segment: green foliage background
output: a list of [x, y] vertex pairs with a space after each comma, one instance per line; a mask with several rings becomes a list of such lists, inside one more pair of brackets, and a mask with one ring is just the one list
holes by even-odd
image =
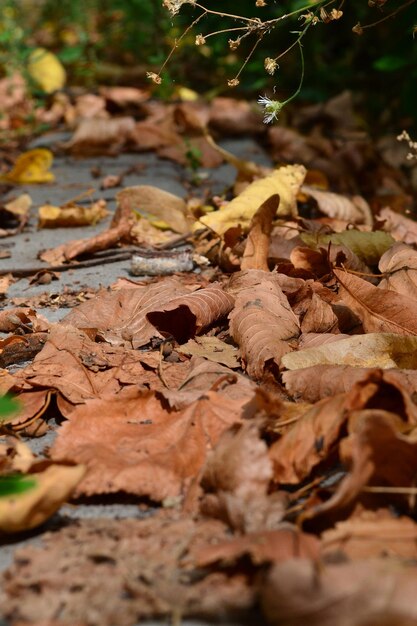
[[[198, 15], [198, 10], [185, 5], [177, 17], [171, 18], [160, 0], [75, 0], [58, 2], [54, 0], [2, 0], [0, 8], [0, 69], [3, 73], [22, 64], [32, 48], [41, 45], [57, 53], [69, 72], [70, 84], [79, 83], [92, 87], [106, 77], [106, 82], [118, 83], [121, 74], [108, 72], [110, 67], [157, 69], [187, 25]], [[352, 27], [359, 21], [363, 24], [372, 23], [400, 6], [397, 0], [388, 0], [382, 9], [371, 8], [362, 0], [343, 5], [344, 15], [340, 21], [312, 26], [303, 41], [306, 60], [306, 76], [301, 97], [310, 101], [323, 101], [345, 89], [354, 90], [370, 118], [378, 117], [385, 124], [395, 119], [400, 126], [400, 118], [415, 124], [417, 107], [417, 40], [413, 36], [413, 29], [417, 22], [416, 4], [360, 36], [352, 33]], [[228, 34], [210, 38], [205, 46], [195, 47], [195, 34], [204, 34], [241, 24], [211, 15], [202, 21], [193, 32], [186, 36], [170, 62], [164, 76], [163, 95], [178, 83], [209, 93], [228, 93], [227, 78], [233, 78], [255, 40], [247, 37], [236, 52], [231, 52], [227, 44]], [[295, 18], [281, 22], [279, 27], [266, 36], [245, 69], [238, 90], [241, 94], [255, 96], [261, 93], [271, 93], [275, 85], [283, 97], [292, 92], [299, 79], [299, 57], [297, 48], [281, 60], [278, 72], [272, 77], [265, 73], [263, 61], [266, 56], [275, 56], [287, 48], [296, 36], [292, 33], [301, 29], [301, 22]], [[301, 0], [267, 0], [268, 7], [256, 9], [254, 0], [205, 0], [209, 8], [264, 19], [274, 18], [309, 4]], [[125, 73], [123, 82], [137, 83], [139, 72]]]

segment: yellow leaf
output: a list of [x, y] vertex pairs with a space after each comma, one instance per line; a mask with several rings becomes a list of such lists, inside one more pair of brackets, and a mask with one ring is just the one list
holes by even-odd
[[59, 207], [51, 205], [44, 205], [39, 208], [38, 217], [38, 229], [47, 228], [74, 227], [94, 225], [108, 215], [106, 208], [106, 200], [100, 200], [86, 207], [70, 204]]
[[205, 225], [220, 235], [221, 235], [231, 227], [241, 225], [244, 230], [248, 227], [253, 216], [259, 207], [272, 195], [279, 194], [280, 201], [276, 216], [290, 215], [297, 216], [296, 196], [304, 179], [306, 171], [303, 165], [289, 165], [278, 169], [271, 174], [250, 184], [243, 192], [224, 207], [210, 214], [203, 216], [194, 225], [195, 231]]
[[175, 90], [175, 94], [178, 98], [184, 102], [189, 102], [196, 101], [200, 98], [199, 97], [198, 93], [193, 90], [186, 87], [180, 86]]
[[12, 170], [5, 174], [1, 179], [6, 181], [19, 184], [42, 183], [52, 182], [56, 179], [53, 174], [49, 171], [53, 161], [53, 154], [48, 150], [43, 148], [39, 148], [24, 153], [18, 157]]
[[406, 336], [393, 333], [369, 333], [365, 335], [353, 336], [316, 347], [292, 352], [283, 356], [281, 362], [286, 369], [295, 370], [318, 365], [348, 365], [354, 367], [375, 367], [385, 369], [390, 368], [417, 369], [417, 336]]
[[328, 243], [330, 242], [336, 245], [344, 245], [353, 252], [368, 265], [376, 265], [379, 261], [381, 257], [395, 242], [392, 236], [384, 231], [365, 232], [352, 229], [341, 232], [325, 235], [318, 233], [301, 233], [301, 239], [310, 247], [315, 248], [319, 246], [327, 247]]
[[37, 48], [29, 55], [28, 72], [31, 77], [45, 93], [51, 93], [64, 87], [66, 80], [66, 73], [64, 68], [59, 60], [54, 54], [43, 48]]
[[33, 473], [26, 475], [28, 479], [32, 479], [34, 483], [32, 488], [24, 492], [0, 498], [0, 532], [11, 533], [31, 529], [41, 524], [56, 512], [63, 502], [67, 500], [83, 477], [86, 471], [85, 465], [75, 465], [75, 466], [52, 464], [39, 473]]

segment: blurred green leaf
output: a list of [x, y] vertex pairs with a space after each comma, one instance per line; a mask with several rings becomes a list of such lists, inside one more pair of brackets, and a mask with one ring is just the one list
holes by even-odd
[[16, 494], [20, 494], [32, 489], [37, 486], [37, 481], [32, 477], [28, 477], [17, 475], [11, 475], [9, 476], [0, 476], [0, 498], [5, 497], [9, 497]]

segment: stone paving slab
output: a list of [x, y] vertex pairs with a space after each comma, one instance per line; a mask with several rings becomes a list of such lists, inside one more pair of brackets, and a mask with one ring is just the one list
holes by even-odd
[[[125, 153], [115, 157], [102, 157], [81, 159], [68, 156], [55, 157], [52, 169], [57, 181], [49, 185], [26, 185], [15, 188], [8, 194], [9, 198], [25, 192], [31, 195], [33, 202], [31, 219], [24, 232], [18, 235], [0, 240], [0, 245], [10, 245], [11, 258], [0, 260], [1, 269], [28, 268], [49, 265], [37, 259], [38, 251], [47, 248], [51, 248], [73, 239], [86, 238], [105, 230], [111, 220], [111, 214], [97, 226], [36, 230], [36, 208], [46, 203], [59, 205], [92, 188], [96, 189], [93, 199], [103, 198], [107, 200], [110, 213], [114, 212], [116, 206], [115, 195], [122, 188], [99, 190], [100, 179], [109, 174], [119, 174], [132, 167], [139, 166], [137, 170], [124, 178], [123, 187], [138, 185], [153, 185], [182, 197], [186, 195], [187, 174], [182, 167], [170, 161], [160, 159], [153, 153]], [[11, 564], [15, 550], [26, 545], [41, 545], [43, 532], [58, 528], [69, 519], [144, 517], [152, 513], [152, 509], [145, 511], [137, 504], [105, 501], [97, 504], [71, 504], [63, 506], [55, 516], [41, 527], [30, 532], [0, 540], [0, 572], [5, 570]], [[9, 298], [37, 296], [46, 292], [59, 294], [65, 287], [78, 291], [85, 287], [96, 288], [109, 286], [119, 278], [128, 276], [129, 260], [104, 265], [62, 272], [59, 281], [54, 281], [49, 285], [29, 285], [29, 279], [22, 278], [10, 287], [7, 294]], [[209, 188], [212, 194], [221, 194], [234, 183], [236, 172], [232, 166], [225, 164], [214, 170], [204, 170], [208, 176], [201, 188], [194, 191], [195, 195], [202, 193]], [[255, 161], [264, 165], [271, 165], [269, 159], [260, 147], [251, 139], [232, 139], [221, 142], [222, 146], [241, 158]], [[43, 437], [26, 440], [35, 453], [40, 454], [52, 444], [55, 432], [49, 431]], [[68, 140], [67, 134], [55, 134], [36, 139], [31, 147], [52, 147], [55, 142]], [[52, 322], [58, 321], [68, 313], [68, 308], [43, 308], [38, 310]], [[205, 622], [184, 619], [183, 626], [203, 626]], [[148, 621], [140, 623], [146, 626], [171, 623], [168, 621]], [[91, 169], [99, 167], [103, 175], [99, 179], [92, 176]], [[7, 626], [6, 622], [0, 617], [0, 626]], [[236, 623], [227, 622], [227, 626], [240, 626]], [[7, 299], [5, 305], [0, 303], [0, 308], [8, 308]], [[253, 624], [261, 624], [258, 619]]]

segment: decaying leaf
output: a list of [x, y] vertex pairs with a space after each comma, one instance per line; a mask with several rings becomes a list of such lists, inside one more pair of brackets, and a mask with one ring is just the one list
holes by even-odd
[[260, 587], [261, 605], [269, 624], [273, 626], [298, 626], [302, 623], [314, 626], [401, 626], [415, 626], [417, 619], [417, 605], [415, 591], [417, 580], [417, 568], [412, 564], [399, 562], [395, 559], [375, 559], [335, 564], [323, 564], [317, 565], [314, 561], [305, 559], [293, 559], [273, 566], [262, 580]]
[[392, 246], [395, 241], [391, 235], [383, 231], [367, 232], [352, 229], [346, 230], [340, 233], [325, 234], [317, 233], [303, 233], [300, 235], [303, 241], [308, 245], [314, 248], [320, 246], [327, 248], [329, 243], [344, 246], [349, 249], [360, 259], [368, 265], [377, 265], [382, 255]]
[[321, 190], [308, 185], [303, 185], [301, 191], [314, 198], [321, 212], [330, 217], [343, 220], [353, 224], [362, 224], [373, 225], [373, 218], [371, 210], [364, 198], [356, 196], [351, 199], [332, 192]]
[[265, 368], [271, 365], [279, 366], [283, 355], [292, 349], [288, 342], [299, 336], [300, 330], [298, 319], [291, 309], [287, 298], [284, 294], [275, 275], [257, 270], [248, 270], [234, 276], [229, 287], [236, 296], [234, 309], [230, 315], [230, 331], [233, 338], [240, 348], [242, 359], [249, 375], [257, 380], [262, 378]]
[[129, 117], [122, 117], [109, 119], [92, 118], [82, 119], [73, 136], [66, 146], [73, 154], [91, 155], [100, 154], [116, 154], [132, 139], [135, 128], [135, 122], [133, 118]]
[[255, 214], [251, 221], [246, 245], [241, 264], [241, 270], [254, 269], [268, 271], [268, 257], [270, 237], [272, 230], [272, 223], [279, 206], [280, 199], [278, 194], [275, 194], [264, 201]]
[[0, 498], [0, 532], [7, 533], [12, 533], [31, 529], [41, 524], [58, 510], [62, 503], [69, 498], [85, 473], [85, 468], [81, 465], [48, 464], [45, 468], [33, 466], [30, 473], [26, 475], [27, 479], [33, 482], [33, 486], [24, 492], [7, 497]]
[[225, 343], [216, 337], [206, 337], [202, 336], [195, 339], [191, 339], [186, 343], [179, 347], [178, 351], [184, 354], [203, 357], [211, 361], [225, 365], [232, 369], [236, 369], [240, 367], [238, 355], [238, 349], [230, 344]]
[[5, 181], [18, 184], [45, 183], [53, 182], [55, 179], [54, 175], [49, 170], [53, 161], [53, 156], [51, 152], [44, 148], [37, 148], [24, 153], [18, 157], [11, 171], [5, 174], [3, 178]]
[[64, 205], [60, 207], [47, 204], [38, 208], [38, 228], [49, 228], [76, 227], [94, 225], [106, 217], [108, 213], [105, 200], [99, 200], [88, 206], [82, 206], [72, 203]]
[[87, 474], [77, 490], [77, 494], [89, 495], [122, 491], [139, 495], [146, 495], [157, 502], [169, 497], [184, 495], [187, 487], [203, 466], [207, 455], [217, 442], [221, 434], [232, 425], [241, 421], [245, 400], [227, 400], [224, 395], [208, 392], [205, 396], [182, 411], [170, 413], [165, 410], [153, 394], [132, 393], [130, 397], [92, 400], [77, 408], [71, 413], [71, 420], [62, 426], [51, 451], [52, 458], [56, 460], [70, 460], [87, 465]]
[[185, 233], [189, 231], [190, 227], [186, 218], [186, 213], [187, 207], [185, 201], [181, 198], [156, 187], [148, 185], [143, 185], [125, 188], [117, 194], [117, 201], [129, 204], [133, 212], [142, 217], [150, 221], [151, 225], [168, 228], [178, 233]]
[[238, 196], [223, 208], [201, 218], [195, 225], [196, 229], [206, 226], [221, 236], [230, 227], [239, 225], [246, 229], [258, 208], [269, 198], [276, 193], [280, 196], [280, 203], [278, 209], [278, 215], [297, 216], [296, 196], [305, 175], [305, 167], [298, 165], [281, 167], [269, 175], [252, 183]]
[[382, 256], [378, 266], [384, 277], [379, 284], [379, 288], [391, 290], [417, 300], [417, 252], [408, 245], [401, 243], [396, 243]]
[[[221, 614], [230, 616], [231, 622], [254, 605], [255, 597], [247, 576], [197, 569], [194, 555], [203, 545], [228, 539], [227, 528], [217, 520], [194, 521], [175, 512], [163, 513], [143, 520], [132, 519], [120, 520], [98, 519], [84, 520], [45, 536], [44, 548], [32, 546], [21, 549], [18, 554], [18, 560], [6, 574], [3, 609], [6, 616], [27, 623], [33, 622], [33, 615], [44, 624], [55, 624], [58, 612], [60, 624], [85, 625], [86, 609], [90, 626], [129, 625], [155, 615], [199, 615], [215, 619]], [[36, 583], [40, 578], [43, 582], [40, 590]]]
[[354, 336], [316, 347], [289, 353], [282, 358], [282, 365], [289, 370], [297, 370], [317, 365], [346, 365], [354, 367], [369, 368], [375, 367], [384, 369], [391, 368], [417, 369], [417, 337], [413, 335], [408, 335], [381, 332]]
[[365, 332], [395, 333], [405, 335], [417, 335], [417, 319], [415, 315], [415, 300], [406, 296], [389, 290], [381, 289], [358, 277], [343, 271], [335, 269], [334, 272], [340, 284], [340, 293], [344, 301], [361, 320]]
[[207, 287], [184, 296], [180, 296], [159, 309], [155, 308], [146, 313], [146, 318], [158, 331], [164, 337], [173, 336], [179, 343], [183, 343], [222, 318], [226, 317], [233, 307], [234, 303], [234, 298], [223, 290], [219, 284], [212, 284]]

